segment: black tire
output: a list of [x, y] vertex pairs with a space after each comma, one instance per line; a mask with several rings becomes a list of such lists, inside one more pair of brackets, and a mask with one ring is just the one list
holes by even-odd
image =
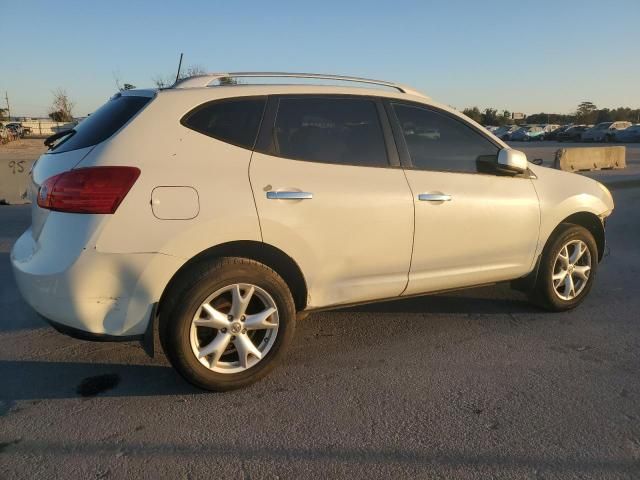
[[[536, 305], [547, 310], [558, 312], [570, 310], [578, 306], [588, 294], [595, 280], [598, 263], [598, 250], [596, 242], [593, 236], [588, 230], [581, 226], [573, 224], [566, 223], [560, 225], [552, 235], [544, 249], [540, 263], [536, 284], [529, 295], [530, 300]], [[589, 250], [591, 261], [591, 268], [587, 282], [581, 292], [574, 298], [570, 300], [565, 300], [559, 297], [555, 290], [552, 278], [556, 259], [562, 247], [572, 240], [582, 240]]]
[[[293, 338], [296, 322], [296, 313], [293, 299], [287, 284], [275, 271], [263, 264], [249, 259], [234, 257], [224, 257], [208, 260], [196, 265], [185, 275], [181, 275], [182, 281], [168, 293], [160, 311], [159, 320], [159, 336], [164, 351], [173, 367], [189, 382], [202, 389], [214, 391], [224, 391], [242, 388], [259, 380], [268, 374], [282, 357]], [[239, 373], [223, 373], [212, 371], [201, 363], [193, 352], [190, 341], [190, 329], [194, 315], [208, 296], [220, 289], [238, 283], [252, 284], [266, 291], [274, 299], [278, 312], [278, 328], [275, 342], [263, 358], [254, 365]]]

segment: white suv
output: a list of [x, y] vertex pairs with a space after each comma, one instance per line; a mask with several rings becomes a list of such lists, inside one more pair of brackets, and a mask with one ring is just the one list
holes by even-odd
[[[574, 308], [589, 292], [605, 248], [604, 220], [614, 208], [609, 190], [591, 179], [530, 164], [523, 153], [514, 150], [467, 117], [402, 85], [355, 78], [306, 74], [244, 73], [193, 77], [163, 90], [132, 90], [119, 93], [72, 130], [47, 141], [51, 148], [34, 164], [32, 225], [13, 246], [11, 260], [20, 291], [29, 304], [61, 331], [77, 337], [98, 340], [139, 340], [152, 345], [155, 324], [168, 359], [187, 380], [204, 389], [225, 390], [244, 386], [266, 375], [293, 339], [296, 320], [314, 310], [508, 281], [528, 292], [535, 303], [556, 311]], [[252, 77], [293, 77], [374, 85], [367, 88], [353, 86], [248, 84]], [[229, 78], [241, 78], [244, 84], [229, 85]]]

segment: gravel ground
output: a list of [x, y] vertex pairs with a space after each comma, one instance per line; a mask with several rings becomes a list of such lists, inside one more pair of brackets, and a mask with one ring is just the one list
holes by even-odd
[[392, 477], [433, 478], [640, 478], [640, 342], [638, 281], [640, 277], [640, 188], [613, 189], [617, 208], [608, 225], [609, 255], [601, 265], [595, 287], [583, 305], [570, 313], [550, 314], [531, 307], [520, 294], [503, 285], [443, 295], [404, 300], [316, 314], [301, 323], [288, 357], [267, 379], [245, 390], [220, 394], [198, 392], [179, 378], [162, 355], [151, 361], [136, 344], [89, 343], [66, 338], [45, 325], [18, 297], [8, 260], [10, 246], [29, 223], [28, 206], [0, 206], [0, 479], [68, 478], [310, 478], [369, 478]]

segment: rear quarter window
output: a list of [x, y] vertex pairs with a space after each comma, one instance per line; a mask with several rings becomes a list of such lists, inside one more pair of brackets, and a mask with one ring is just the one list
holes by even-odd
[[249, 149], [253, 149], [262, 117], [266, 102], [266, 98], [262, 97], [258, 98], [253, 97], [219, 100], [201, 105], [185, 115], [181, 121], [182, 125], [195, 131], [227, 143]]
[[127, 123], [131, 118], [145, 107], [152, 99], [151, 97], [135, 96], [124, 96], [117, 94], [92, 114], [78, 124], [70, 135], [62, 138], [51, 151], [51, 153], [62, 153], [95, 145], [107, 139]]

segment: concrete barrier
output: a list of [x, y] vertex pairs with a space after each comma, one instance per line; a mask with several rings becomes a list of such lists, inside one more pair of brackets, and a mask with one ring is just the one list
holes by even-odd
[[626, 148], [623, 146], [615, 146], [613, 147], [593, 147], [567, 148], [559, 149], [556, 153], [554, 167], [561, 170], [573, 172], [580, 171], [586, 171], [606, 169], [621, 169], [626, 168]]
[[27, 190], [30, 180], [29, 171], [34, 160], [18, 159], [0, 159], [0, 203], [8, 204], [15, 204], [28, 203]]

